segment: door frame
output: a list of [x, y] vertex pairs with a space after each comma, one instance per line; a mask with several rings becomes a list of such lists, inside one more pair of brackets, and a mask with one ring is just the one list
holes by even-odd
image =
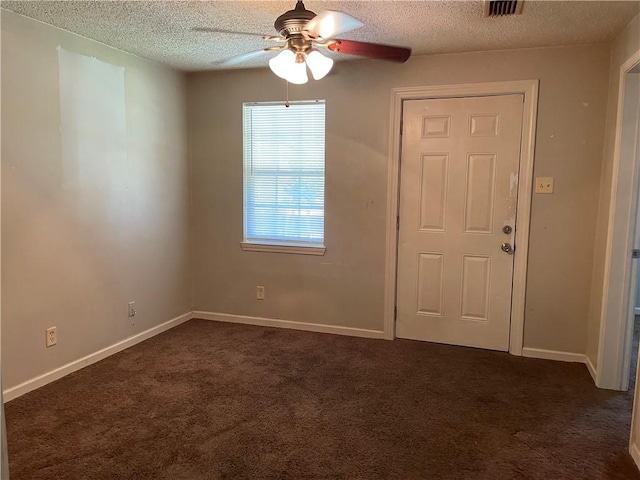
[[392, 340], [395, 336], [395, 316], [397, 281], [397, 256], [398, 238], [397, 221], [399, 213], [399, 181], [402, 143], [401, 128], [404, 101], [458, 97], [479, 97], [524, 94], [523, 117], [516, 217], [514, 263], [509, 353], [522, 356], [524, 326], [525, 298], [531, 205], [532, 199], [533, 173], [539, 80], [521, 80], [516, 81], [395, 88], [391, 93], [390, 131], [387, 194], [387, 221], [385, 267], [384, 328], [384, 338]]
[[640, 142], [635, 131], [635, 154], [627, 156], [622, 155], [623, 129], [623, 120], [625, 113], [625, 95], [627, 88], [627, 77], [640, 63], [640, 49], [621, 65], [620, 70], [615, 137], [613, 160], [606, 249], [605, 254], [604, 276], [598, 350], [596, 369], [596, 385], [601, 388], [617, 390], [626, 390], [628, 386], [630, 348], [633, 330], [629, 320], [636, 306], [632, 304], [630, 288], [633, 267], [630, 261], [630, 255], [635, 243], [633, 226], [636, 225], [638, 201], [636, 192], [640, 183], [640, 161], [639, 156]]

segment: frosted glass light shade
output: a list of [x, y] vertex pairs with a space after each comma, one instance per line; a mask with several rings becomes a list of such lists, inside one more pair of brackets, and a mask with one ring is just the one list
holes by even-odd
[[308, 78], [306, 70], [306, 65], [304, 61], [298, 63], [294, 62], [290, 67], [286, 78], [290, 83], [297, 84], [303, 84], [308, 82]]
[[272, 72], [281, 78], [286, 79], [290, 71], [292, 65], [295, 65], [295, 54], [290, 50], [286, 49], [281, 51], [278, 55], [274, 57], [269, 60], [269, 65]]
[[306, 71], [306, 66], [304, 61], [298, 63], [296, 60], [296, 54], [287, 48], [280, 53], [269, 61], [270, 68], [275, 74], [291, 83], [298, 84], [302, 84], [307, 83], [308, 79]]
[[323, 55], [318, 51], [314, 50], [307, 55], [306, 60], [307, 65], [311, 71], [312, 75], [315, 80], [319, 80], [325, 77], [329, 72], [332, 68], [333, 64], [333, 60]]

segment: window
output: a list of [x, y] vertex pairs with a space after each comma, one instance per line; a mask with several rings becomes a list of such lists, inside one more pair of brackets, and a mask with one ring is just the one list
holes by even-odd
[[282, 103], [244, 103], [243, 108], [244, 178], [244, 238], [241, 245], [245, 250], [276, 251], [290, 253], [324, 254], [325, 112], [325, 101], [291, 102], [288, 108]]

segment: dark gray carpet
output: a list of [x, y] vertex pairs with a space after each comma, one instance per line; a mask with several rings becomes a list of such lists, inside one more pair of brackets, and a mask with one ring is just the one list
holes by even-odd
[[432, 479], [640, 479], [639, 473], [627, 452], [632, 398], [628, 394], [597, 390], [583, 365], [522, 358], [495, 352], [401, 340], [383, 341], [194, 320], [6, 404], [12, 480], [63, 479]]

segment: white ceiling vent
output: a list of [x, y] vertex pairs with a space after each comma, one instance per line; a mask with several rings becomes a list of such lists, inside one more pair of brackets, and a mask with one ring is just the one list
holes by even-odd
[[484, 17], [497, 17], [521, 14], [524, 0], [484, 0]]

